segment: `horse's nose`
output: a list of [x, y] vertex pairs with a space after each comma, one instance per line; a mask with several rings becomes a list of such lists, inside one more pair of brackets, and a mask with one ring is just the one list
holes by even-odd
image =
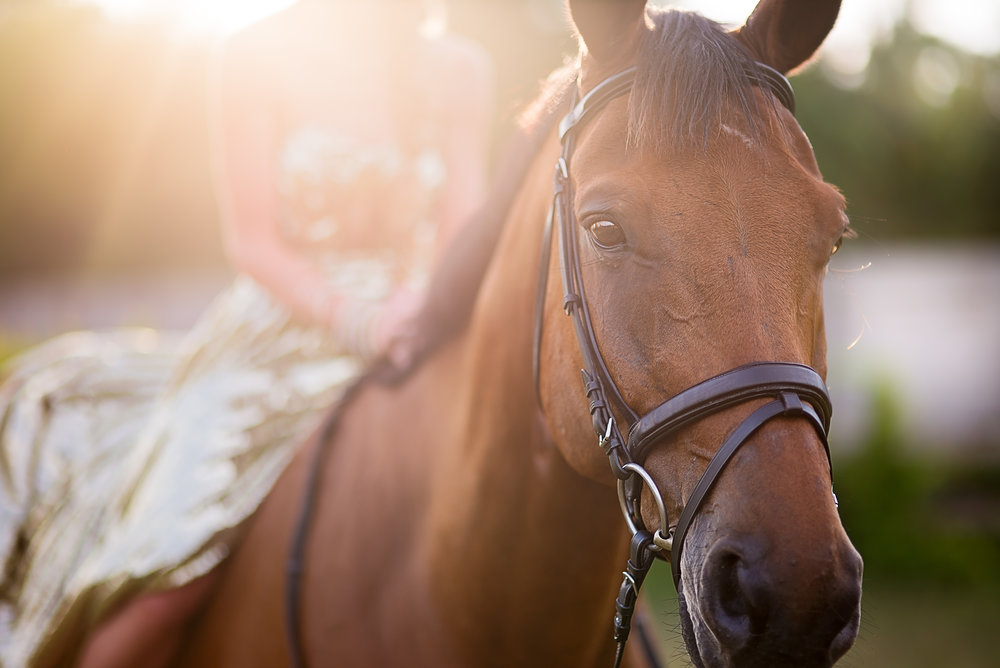
[[821, 550], [823, 559], [800, 551], [766, 549], [754, 541], [722, 540], [710, 549], [702, 573], [705, 619], [723, 646], [731, 649], [736, 656], [754, 657], [754, 661], [766, 658], [768, 664], [752, 662], [752, 665], [793, 666], [830, 666], [851, 647], [856, 637], [860, 616], [862, 558], [846, 539], [832, 549]]

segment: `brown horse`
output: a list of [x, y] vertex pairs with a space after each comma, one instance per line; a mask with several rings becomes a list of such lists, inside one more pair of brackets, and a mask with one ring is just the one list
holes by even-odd
[[[746, 428], [750, 416], [775, 403], [754, 391], [647, 435], [632, 469], [624, 451], [597, 447], [579, 370], [595, 367], [563, 310], [564, 290], [555, 276], [546, 283], [535, 389], [532, 344], [541, 242], [560, 145], [553, 131], [531, 158], [466, 330], [430, 357], [402, 386], [366, 385], [343, 413], [322, 461], [304, 563], [297, 641], [308, 666], [611, 666], [616, 655], [610, 623], [630, 545], [614, 490], [618, 473], [635, 535], [649, 535], [640, 556], [673, 548], [683, 631], [692, 660], [699, 666], [830, 666], [852, 645], [859, 621], [861, 562], [837, 518], [825, 445], [822, 387], [812, 395], [782, 380], [776, 415]], [[574, 142], [558, 222], [569, 220], [578, 266], [603, 382], [621, 393], [610, 399], [609, 435], [662, 408], [663, 401], [733, 368], [757, 362], [782, 362], [773, 368], [826, 370], [821, 284], [829, 257], [846, 229], [843, 199], [821, 177], [809, 144], [780, 95], [784, 89], [756, 61], [785, 74], [811, 56], [835, 20], [838, 2], [763, 0], [743, 28], [729, 33], [696, 15], [646, 10], [641, 2], [578, 1], [570, 9], [582, 40], [575, 95], [599, 88], [602, 97], [569, 132]], [[244, 539], [225, 564], [179, 660], [183, 666], [288, 666], [292, 649], [285, 632], [286, 563], [318, 441], [305, 446], [247, 527]], [[681, 548], [676, 524], [721, 445], [745, 430], [690, 517]], [[609, 76], [633, 66], [628, 95], [598, 85]], [[646, 665], [634, 642], [626, 664]], [[553, 273], [568, 260], [552, 254]], [[570, 293], [567, 310], [582, 312]]]

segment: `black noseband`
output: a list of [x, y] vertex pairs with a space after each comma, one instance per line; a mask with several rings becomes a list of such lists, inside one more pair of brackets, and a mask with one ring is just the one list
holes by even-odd
[[741, 366], [702, 382], [669, 399], [645, 415], [630, 428], [626, 450], [632, 461], [643, 462], [649, 446], [680, 429], [710, 415], [754, 399], [773, 399], [752, 413], [733, 431], [713, 457], [684, 506], [672, 535], [670, 563], [675, 585], [679, 588], [681, 554], [686, 533], [695, 514], [724, 467], [742, 444], [766, 422], [777, 417], [804, 417], [812, 424], [824, 447], [829, 462], [830, 457], [827, 436], [832, 409], [825, 384], [819, 374], [809, 367], [795, 363], [763, 362]]

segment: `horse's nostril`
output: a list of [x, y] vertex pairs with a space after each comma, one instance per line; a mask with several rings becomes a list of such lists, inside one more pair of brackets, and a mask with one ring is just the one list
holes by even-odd
[[745, 553], [733, 543], [715, 545], [706, 560], [703, 575], [706, 586], [706, 596], [714, 630], [725, 643], [733, 647], [740, 647], [752, 636], [763, 633], [770, 615], [772, 605], [770, 589], [762, 569], [755, 567], [753, 559], [748, 559]]
[[861, 558], [848, 543], [834, 559], [821, 560], [785, 554], [786, 559], [775, 559], [774, 550], [759, 549], [753, 541], [727, 540], [719, 541], [709, 549], [700, 572], [701, 608], [706, 624], [730, 657], [739, 664], [739, 656], [767, 656], [774, 666], [829, 666], [851, 647], [857, 632], [861, 586]]

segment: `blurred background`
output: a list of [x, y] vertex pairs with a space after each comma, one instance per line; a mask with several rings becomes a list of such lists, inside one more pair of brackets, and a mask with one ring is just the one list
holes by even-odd
[[[1000, 0], [843, 0], [842, 16], [813, 67], [794, 78], [800, 122], [811, 139], [825, 176], [845, 192], [857, 237], [834, 257], [826, 283], [830, 378], [836, 411], [831, 437], [841, 514], [866, 563], [864, 611], [860, 640], [842, 666], [986, 667], [1000, 665], [1000, 292]], [[289, 3], [281, 0], [0, 0], [0, 361], [47, 336], [74, 329], [137, 325], [184, 330], [229, 278], [209, 176], [205, 104], [207, 61], [223, 35]], [[483, 44], [494, 56], [498, 85], [494, 144], [502, 145], [518, 108], [534, 96], [539, 80], [573, 50], [560, 0], [443, 0], [451, 29]], [[676, 631], [675, 598], [667, 573], [655, 577], [647, 598], [661, 614], [660, 631], [674, 665], [686, 665]], [[754, 0], [695, 0], [672, 3], [736, 26], [751, 12]]]

